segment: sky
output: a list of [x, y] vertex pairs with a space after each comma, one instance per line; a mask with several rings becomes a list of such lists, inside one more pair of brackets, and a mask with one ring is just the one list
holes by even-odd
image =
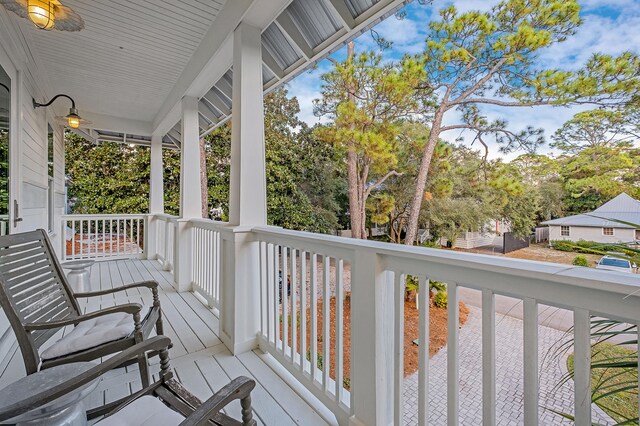
[[[546, 68], [575, 69], [583, 65], [592, 54], [597, 52], [615, 55], [628, 50], [638, 52], [640, 48], [640, 0], [580, 0], [583, 22], [575, 36], [542, 52], [540, 58]], [[391, 60], [400, 58], [405, 54], [416, 54], [423, 50], [430, 20], [439, 18], [437, 11], [453, 3], [460, 12], [476, 9], [484, 10], [499, 2], [495, 0], [476, 1], [472, 0], [434, 0], [431, 5], [422, 5], [415, 1], [403, 9], [406, 13], [403, 20], [391, 16], [373, 28], [380, 36], [393, 43], [391, 48], [379, 53]], [[521, 130], [530, 125], [536, 128], [542, 128], [547, 142], [537, 152], [555, 154], [548, 145], [554, 132], [575, 114], [591, 107], [553, 107], [543, 106], [528, 108], [506, 108], [481, 106], [484, 113], [492, 120], [498, 118], [507, 120], [510, 130]], [[320, 97], [321, 81], [319, 76], [331, 69], [331, 62], [322, 59], [315, 69], [301, 74], [287, 84], [289, 94], [298, 98], [301, 110], [299, 118], [311, 125], [327, 120], [313, 115], [312, 101]], [[356, 50], [379, 50], [369, 31], [356, 39]], [[501, 154], [495, 144], [490, 144], [489, 158], [502, 158], [509, 161], [523, 152]], [[467, 142], [472, 140], [471, 134], [452, 131], [441, 134], [443, 139], [453, 142], [461, 135]], [[346, 52], [344, 48], [331, 55], [336, 59], [343, 60]], [[450, 111], [447, 125], [457, 121]]]

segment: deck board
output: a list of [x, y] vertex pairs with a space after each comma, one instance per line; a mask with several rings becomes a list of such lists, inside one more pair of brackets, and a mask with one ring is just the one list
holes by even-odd
[[[135, 259], [96, 262], [92, 268], [90, 291], [115, 288], [132, 282], [144, 280], [157, 280], [160, 287], [160, 298], [164, 321], [165, 334], [172, 339], [174, 346], [170, 351], [171, 363], [178, 378], [199, 398], [206, 399], [238, 375], [245, 375], [257, 381], [256, 389], [252, 394], [255, 416], [259, 424], [270, 425], [316, 425], [327, 424], [310, 405], [299, 396], [253, 351], [234, 357], [222, 343], [217, 334], [219, 321], [214, 311], [206, 306], [192, 293], [177, 293], [173, 287], [171, 274], [163, 270], [158, 262]], [[123, 369], [115, 370], [104, 376], [96, 391], [87, 399], [89, 408], [112, 401], [140, 388], [141, 384], [136, 364]], [[141, 303], [143, 299], [148, 306], [151, 302], [151, 292], [143, 289], [80, 301], [84, 311], [90, 311], [127, 302]], [[225, 412], [230, 415], [240, 418], [240, 404], [236, 401]], [[155, 357], [151, 362], [152, 373], [156, 374], [159, 370], [158, 361]]]

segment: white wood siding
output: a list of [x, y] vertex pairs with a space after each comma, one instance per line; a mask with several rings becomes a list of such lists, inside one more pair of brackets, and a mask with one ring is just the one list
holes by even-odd
[[578, 240], [593, 241], [603, 243], [607, 243], [630, 242], [634, 240], [635, 236], [635, 230], [627, 228], [614, 228], [614, 236], [607, 236], [603, 235], [603, 227], [588, 227], [570, 226], [570, 236], [561, 236], [561, 226], [557, 225], [549, 225], [549, 241], [559, 240], [563, 240], [580, 241]]
[[[59, 223], [64, 207], [64, 155], [63, 128], [54, 122], [55, 113], [44, 108], [34, 109], [32, 105], [33, 97], [42, 102], [47, 96], [37, 83], [38, 79], [35, 74], [39, 68], [26, 46], [26, 41], [17, 35], [14, 21], [9, 19], [4, 9], [0, 8], [0, 38], [2, 42], [0, 57], [0, 66], [15, 70], [16, 75], [12, 81], [15, 85], [11, 97], [19, 101], [18, 108], [11, 109], [13, 118], [11, 130], [12, 134], [11, 157], [12, 179], [18, 184], [12, 185], [11, 208], [13, 213], [13, 198], [19, 202], [19, 216], [23, 219], [16, 228], [10, 223], [10, 229], [12, 233], [48, 227], [48, 178], [47, 123], [51, 124], [54, 130], [54, 151], [55, 223]], [[18, 350], [13, 332], [10, 328], [5, 314], [0, 309], [0, 376], [7, 368], [9, 359]], [[58, 248], [61, 244], [55, 241], [58, 235], [53, 234], [54, 247]]]

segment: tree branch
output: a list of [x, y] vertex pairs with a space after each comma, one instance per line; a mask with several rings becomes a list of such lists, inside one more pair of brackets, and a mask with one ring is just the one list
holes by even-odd
[[377, 181], [371, 185], [367, 186], [365, 193], [365, 198], [368, 197], [373, 189], [383, 184], [389, 177], [394, 176], [401, 176], [404, 174], [398, 172], [394, 170], [392, 170], [382, 177]]
[[505, 101], [500, 100], [496, 99], [486, 98], [470, 98], [466, 99], [453, 101], [452, 100], [451, 105], [461, 105], [475, 103], [481, 103], [507, 107], [526, 107], [544, 105], [548, 105], [552, 103], [549, 101], [537, 101], [527, 102]]

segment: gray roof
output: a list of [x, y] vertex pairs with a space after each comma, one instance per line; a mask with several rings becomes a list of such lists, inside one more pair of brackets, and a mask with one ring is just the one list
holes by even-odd
[[[636, 200], [625, 193], [622, 193], [616, 197], [590, 213], [575, 215], [557, 219], [542, 222], [543, 225], [554, 225], [596, 227], [631, 228], [640, 228], [640, 201]], [[617, 222], [615, 220], [639, 225], [633, 226]]]

